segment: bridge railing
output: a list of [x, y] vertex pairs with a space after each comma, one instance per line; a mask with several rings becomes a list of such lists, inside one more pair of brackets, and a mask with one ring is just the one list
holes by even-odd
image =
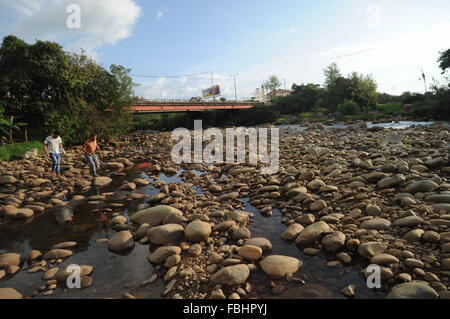
[[165, 104], [180, 104], [178, 103], [187, 104], [207, 104], [205, 105], [212, 104], [237, 104], [252, 105], [257, 103], [258, 102], [246, 101], [219, 101], [221, 100], [213, 101], [198, 101], [194, 100], [178, 99], [151, 99], [147, 100], [138, 100], [135, 104], [136, 106], [154, 104], [162, 103]]

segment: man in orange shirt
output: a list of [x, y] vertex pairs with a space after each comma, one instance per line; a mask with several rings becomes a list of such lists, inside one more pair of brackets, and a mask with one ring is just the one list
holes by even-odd
[[83, 151], [86, 159], [87, 160], [91, 170], [92, 175], [95, 177], [98, 176], [96, 172], [100, 165], [100, 163], [96, 154], [97, 151], [100, 151], [100, 149], [97, 142], [97, 135], [95, 134], [91, 134], [90, 138], [87, 140], [82, 148]]

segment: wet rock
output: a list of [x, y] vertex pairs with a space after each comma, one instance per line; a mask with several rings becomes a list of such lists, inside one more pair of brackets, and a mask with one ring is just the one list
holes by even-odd
[[184, 231], [185, 236], [188, 241], [193, 242], [199, 242], [206, 241], [208, 238], [211, 232], [211, 227], [208, 223], [200, 221], [197, 220], [192, 222], [187, 225]]
[[249, 239], [251, 238], [251, 234], [250, 230], [244, 227], [243, 227], [235, 229], [232, 233], [232, 238], [236, 240], [245, 239]]
[[279, 255], [272, 255], [265, 258], [260, 263], [261, 267], [266, 274], [272, 277], [281, 278], [288, 274], [292, 274], [297, 272], [301, 268], [303, 264], [299, 259], [291, 257]]
[[123, 225], [127, 223], [127, 220], [125, 216], [119, 215], [111, 219], [110, 223], [114, 226], [115, 225]]
[[393, 287], [391, 291], [387, 296], [387, 299], [438, 299], [438, 294], [435, 290], [428, 286], [424, 284], [418, 283], [405, 283]]
[[130, 217], [131, 221], [139, 226], [145, 223], [151, 226], [157, 226], [163, 223], [166, 218], [173, 216], [183, 216], [183, 213], [179, 210], [173, 207], [165, 205], [160, 205], [154, 207], [142, 210], [137, 212]]
[[352, 285], [354, 284], [350, 285], [341, 290], [341, 293], [350, 298], [353, 298], [356, 294], [356, 285]]
[[25, 258], [28, 263], [30, 263], [34, 261], [38, 260], [42, 258], [42, 253], [40, 251], [36, 250], [30, 250], [32, 251], [28, 252]]
[[424, 233], [424, 230], [420, 229], [416, 229], [408, 232], [403, 236], [403, 239], [408, 241], [409, 242], [420, 242]]
[[60, 243], [53, 246], [52, 249], [64, 249], [71, 248], [77, 246], [77, 242], [62, 242], [64, 243]]
[[163, 262], [170, 256], [176, 254], [181, 254], [181, 248], [176, 246], [166, 246], [164, 247], [160, 247], [153, 252], [149, 257], [149, 261], [156, 264], [159, 264]]
[[147, 180], [143, 178], [135, 178], [133, 181], [134, 184], [140, 187], [146, 186], [150, 184], [151, 183]]
[[304, 229], [304, 228], [301, 224], [295, 223], [293, 224], [292, 224], [282, 233], [281, 238], [286, 241], [291, 241], [295, 240], [298, 236]]
[[148, 238], [150, 242], [156, 245], [163, 245], [172, 243], [181, 238], [184, 232], [183, 226], [176, 224], [165, 224], [167, 225], [158, 226], [150, 228], [147, 232]]
[[303, 245], [307, 245], [313, 243], [321, 237], [324, 233], [329, 231], [330, 228], [329, 228], [328, 224], [322, 221], [319, 221], [307, 227], [300, 233], [295, 241], [298, 244]]
[[74, 254], [73, 253], [73, 252], [69, 250], [63, 249], [53, 249], [45, 253], [43, 258], [47, 260], [65, 259], [66, 258]]
[[250, 274], [249, 268], [246, 265], [240, 264], [226, 267], [221, 269], [211, 276], [211, 282], [215, 284], [219, 284], [231, 286], [234, 286], [242, 284], [246, 282]]
[[135, 243], [133, 237], [133, 236], [130, 231], [122, 231], [118, 233], [117, 233], [111, 238], [108, 241], [108, 248], [112, 251], [123, 251], [128, 250], [134, 247]]

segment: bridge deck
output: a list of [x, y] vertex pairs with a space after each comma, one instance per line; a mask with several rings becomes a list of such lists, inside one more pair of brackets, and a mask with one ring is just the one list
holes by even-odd
[[242, 109], [248, 109], [254, 107], [256, 103], [252, 102], [203, 102], [179, 100], [152, 100], [150, 101], [139, 101], [131, 107], [131, 111], [135, 113], [150, 113], [173, 112], [203, 111], [206, 110], [219, 110]]

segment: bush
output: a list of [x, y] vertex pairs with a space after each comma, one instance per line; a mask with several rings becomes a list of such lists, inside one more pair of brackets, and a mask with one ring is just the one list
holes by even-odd
[[347, 100], [343, 103], [339, 105], [338, 104], [337, 111], [343, 114], [344, 115], [355, 115], [359, 113], [360, 111], [360, 109], [357, 103], [353, 101], [349, 100]]
[[8, 161], [22, 158], [25, 153], [30, 150], [34, 148], [38, 149], [40, 153], [43, 153], [44, 149], [43, 143], [38, 141], [33, 141], [25, 143], [10, 144], [0, 147], [0, 161]]
[[387, 114], [393, 115], [394, 114], [398, 114], [402, 113], [403, 106], [402, 103], [398, 103], [390, 102], [392, 103], [381, 104], [377, 105], [377, 110], [382, 113]]

